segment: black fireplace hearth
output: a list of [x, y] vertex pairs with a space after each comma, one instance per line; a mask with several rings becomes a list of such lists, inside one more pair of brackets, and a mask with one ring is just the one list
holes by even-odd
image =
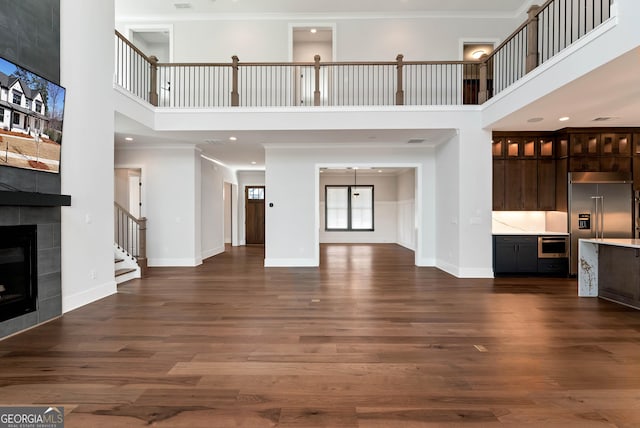
[[37, 306], [37, 225], [18, 225], [16, 226], [0, 226], [0, 322], [11, 319], [36, 310]]

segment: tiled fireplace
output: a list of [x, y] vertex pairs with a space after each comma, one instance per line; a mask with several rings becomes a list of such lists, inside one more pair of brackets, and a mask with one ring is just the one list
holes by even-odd
[[[49, 200], [41, 201], [42, 194], [50, 194], [55, 200], [60, 190], [60, 175], [2, 167], [0, 185], [0, 239], [0, 258], [4, 249], [4, 254], [10, 264], [21, 258], [32, 258], [36, 265], [29, 268], [34, 274], [35, 286], [32, 295], [34, 299], [32, 311], [28, 308], [16, 309], [17, 313], [12, 313], [1, 301], [9, 296], [11, 290], [15, 291], [15, 271], [23, 268], [5, 266], [4, 272], [0, 269], [0, 291], [0, 307], [0, 339], [62, 315], [61, 274], [61, 248], [60, 243], [61, 221], [61, 206], [55, 206], [57, 202]], [[31, 254], [25, 254], [25, 249], [19, 250], [20, 245], [9, 245], [14, 238], [10, 238], [7, 231], [13, 229], [5, 226], [18, 226], [20, 230], [32, 229], [35, 233], [35, 246], [30, 249]], [[20, 202], [15, 202], [16, 196], [20, 196]], [[26, 275], [24, 270], [20, 275]]]

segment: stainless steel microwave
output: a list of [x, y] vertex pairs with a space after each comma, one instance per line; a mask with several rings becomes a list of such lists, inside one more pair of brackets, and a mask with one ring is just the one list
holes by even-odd
[[538, 258], [564, 258], [568, 257], [569, 251], [569, 236], [559, 235], [552, 236], [538, 236]]

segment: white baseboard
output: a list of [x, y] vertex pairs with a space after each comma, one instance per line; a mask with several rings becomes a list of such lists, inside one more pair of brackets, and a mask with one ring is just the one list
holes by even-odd
[[460, 268], [459, 271], [459, 278], [494, 278], [493, 268]]
[[203, 260], [214, 256], [223, 253], [225, 250], [225, 246], [220, 246], [222, 247], [217, 247], [213, 249], [205, 250], [202, 253], [202, 258]]
[[316, 267], [320, 264], [314, 259], [265, 259], [264, 264], [265, 267]]
[[492, 268], [467, 268], [456, 266], [447, 262], [442, 261], [438, 261], [436, 265], [437, 268], [454, 276], [458, 278], [492, 278], [494, 277]]
[[416, 261], [416, 266], [421, 267], [435, 267], [436, 265], [436, 263], [434, 259], [428, 258], [421, 258]]
[[148, 267], [193, 267], [198, 266], [202, 263], [202, 259], [198, 258], [171, 259], [169, 258], [165, 259], [163, 258], [148, 258]]
[[62, 310], [63, 314], [93, 302], [117, 293], [117, 286], [115, 280], [108, 282], [72, 295], [66, 295], [63, 288]]
[[401, 246], [407, 249], [414, 251], [416, 250], [414, 244], [411, 242], [397, 242], [397, 245]]

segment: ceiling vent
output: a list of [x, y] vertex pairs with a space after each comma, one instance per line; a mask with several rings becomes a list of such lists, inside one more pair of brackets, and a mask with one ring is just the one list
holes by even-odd
[[206, 139], [203, 141], [207, 144], [223, 144], [227, 142], [219, 139]]
[[424, 139], [412, 138], [414, 139], [410, 139], [406, 142], [409, 144], [421, 144], [425, 142], [425, 140]]
[[190, 9], [192, 6], [192, 4], [190, 3], [174, 3], [174, 7], [177, 9]]
[[601, 122], [608, 121], [614, 118], [610, 117], [598, 117], [594, 119], [591, 121], [597, 122]]

